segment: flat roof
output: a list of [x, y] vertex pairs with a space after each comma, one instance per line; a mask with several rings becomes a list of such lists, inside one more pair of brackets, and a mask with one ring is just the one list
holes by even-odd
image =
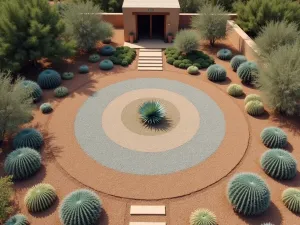
[[180, 8], [179, 1], [177, 0], [124, 0], [123, 5], [122, 7], [125, 8]]

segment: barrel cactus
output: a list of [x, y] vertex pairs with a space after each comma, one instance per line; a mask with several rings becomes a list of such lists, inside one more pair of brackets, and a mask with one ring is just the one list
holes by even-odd
[[52, 105], [49, 103], [48, 102], [41, 104], [40, 109], [40, 110], [43, 114], [47, 114], [52, 112], [53, 110]]
[[102, 205], [101, 201], [97, 195], [93, 192], [85, 189], [81, 189], [73, 192], [68, 195], [63, 201], [60, 207], [59, 212], [61, 223], [64, 225], [96, 225], [100, 216], [102, 209]]
[[225, 69], [225, 68], [220, 65], [215, 64], [210, 66], [209, 66], [207, 70], [207, 76], [209, 80], [217, 82], [224, 81], [226, 80], [227, 73]]
[[113, 55], [116, 50], [113, 46], [109, 45], [107, 45], [103, 46], [100, 50], [100, 54], [104, 56], [109, 56]]
[[217, 57], [222, 60], [230, 60], [232, 57], [232, 52], [228, 49], [222, 49], [217, 52]]
[[237, 55], [233, 57], [230, 62], [231, 66], [233, 70], [233, 71], [237, 71], [238, 67], [243, 63], [247, 61], [246, 57], [242, 55]]
[[102, 70], [111, 70], [114, 66], [113, 62], [111, 60], [105, 59], [106, 60], [102, 60], [99, 65], [99, 68]]
[[273, 148], [283, 148], [287, 145], [288, 141], [287, 140], [287, 136], [285, 132], [281, 129], [277, 127], [267, 127], [261, 132], [260, 136], [263, 143], [266, 147]]
[[262, 178], [257, 175], [253, 173], [239, 173], [232, 178], [229, 183], [227, 189], [227, 196], [229, 201], [233, 207], [233, 209], [237, 212], [247, 216], [253, 215], [257, 215], [261, 214], [269, 208], [270, 204], [270, 193], [269, 189], [267, 185]]
[[98, 54], [93, 54], [89, 56], [89, 62], [94, 63], [98, 62], [100, 59], [100, 55]]
[[249, 62], [245, 62], [240, 65], [237, 70], [237, 73], [239, 77], [242, 81], [243, 82], [249, 84], [253, 82], [257, 76], [258, 74], [258, 68], [256, 63], [248, 61]]
[[4, 225], [29, 225], [29, 222], [26, 216], [22, 214], [17, 214], [11, 217], [6, 221]]
[[21, 85], [31, 93], [31, 96], [34, 102], [37, 102], [41, 100], [43, 92], [41, 88], [36, 82], [28, 80], [23, 80], [25, 81], [22, 81]]
[[260, 96], [256, 94], [250, 94], [248, 95], [247, 95], [244, 101], [245, 105], [246, 104], [251, 101], [258, 101], [262, 102], [262, 100]]
[[287, 189], [283, 191], [282, 196], [282, 200], [285, 206], [291, 211], [295, 213], [300, 213], [300, 189], [294, 188], [287, 188]]
[[19, 180], [28, 178], [35, 174], [40, 168], [42, 164], [41, 163], [41, 157], [39, 153], [33, 149], [29, 148], [19, 148], [10, 153], [7, 157], [4, 164], [4, 169], [7, 174], [13, 176], [13, 179]]
[[140, 117], [142, 122], [146, 125], [155, 125], [160, 123], [165, 117], [165, 110], [163, 106], [157, 101], [147, 101], [140, 106], [139, 111]]
[[197, 209], [191, 214], [190, 219], [190, 225], [217, 225], [217, 219], [215, 214], [209, 210], [207, 209]]
[[43, 137], [41, 133], [37, 130], [33, 128], [26, 128], [22, 130], [14, 137], [13, 142], [13, 148], [15, 149], [25, 147], [31, 148], [37, 150], [39, 150], [43, 144]]
[[27, 208], [30, 212], [35, 212], [33, 213], [45, 211], [47, 209], [51, 207], [57, 198], [57, 196], [54, 187], [49, 184], [47, 184], [41, 183], [29, 189], [24, 199], [24, 202]]
[[200, 74], [199, 73], [199, 71], [198, 67], [194, 66], [189, 66], [187, 70], [189, 74], [194, 75]]
[[62, 98], [68, 95], [69, 93], [69, 91], [67, 87], [61, 86], [59, 87], [57, 87], [54, 91], [54, 93], [55, 97], [60, 98]]
[[70, 80], [74, 78], [74, 73], [72, 72], [64, 72], [62, 75], [62, 79], [65, 80]]
[[242, 86], [237, 84], [232, 84], [228, 86], [227, 91], [228, 94], [234, 97], [239, 97], [243, 95], [244, 94]]
[[270, 149], [263, 154], [260, 162], [263, 169], [268, 175], [276, 179], [283, 180], [289, 180], [295, 177], [297, 173], [297, 162], [293, 156], [288, 152], [284, 150], [280, 149]]
[[61, 84], [61, 78], [60, 74], [56, 71], [51, 69], [47, 69], [43, 71], [38, 75], [38, 77], [37, 82], [42, 89], [53, 89], [57, 87]]
[[245, 109], [248, 114], [252, 116], [259, 116], [263, 114], [264, 112], [264, 106], [262, 102], [255, 100], [253, 101], [251, 101], [246, 104]]
[[79, 67], [79, 73], [84, 74], [89, 73], [89, 67], [87, 65], [83, 65]]

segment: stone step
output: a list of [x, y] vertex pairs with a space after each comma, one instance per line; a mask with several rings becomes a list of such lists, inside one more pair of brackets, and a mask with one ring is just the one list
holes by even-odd
[[140, 49], [140, 52], [162, 52], [162, 49]]
[[164, 222], [130, 222], [129, 225], [165, 225], [168, 223]]
[[138, 63], [141, 64], [139, 63], [146, 64], [161, 64], [164, 62], [161, 60], [139, 60]]
[[162, 60], [162, 57], [139, 57], [140, 61], [141, 59], [144, 60]]
[[138, 70], [141, 71], [161, 71], [164, 69], [161, 67], [138, 67]]
[[166, 209], [165, 205], [132, 205], [130, 208], [130, 214], [133, 215], [165, 215], [166, 213]]
[[139, 52], [139, 56], [143, 56], [147, 57], [151, 56], [149, 57], [162, 57], [162, 52]]
[[142, 63], [143, 64], [140, 63], [139, 62], [138, 67], [162, 67], [162, 64], [150, 64], [144, 63], [146, 64]]

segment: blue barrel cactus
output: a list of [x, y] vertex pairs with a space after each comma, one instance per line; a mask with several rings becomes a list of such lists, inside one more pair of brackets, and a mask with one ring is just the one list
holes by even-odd
[[100, 50], [100, 55], [106, 56], [110, 56], [114, 54], [116, 50], [113, 46], [109, 45], [107, 45], [103, 46]]
[[74, 73], [72, 72], [64, 72], [62, 75], [62, 79], [65, 80], [70, 80], [74, 78]]
[[68, 95], [69, 93], [69, 91], [67, 87], [61, 86], [59, 87], [57, 87], [54, 91], [54, 96], [58, 98], [62, 98]]
[[217, 57], [222, 60], [230, 60], [232, 57], [232, 52], [228, 49], [222, 49], [217, 52]]
[[29, 222], [26, 216], [22, 214], [17, 214], [11, 217], [6, 221], [4, 225], [29, 225]]
[[98, 54], [93, 54], [89, 56], [89, 62], [94, 63], [98, 62], [100, 59], [100, 55]]
[[81, 65], [79, 68], [79, 73], [84, 74], [89, 73], [89, 67], [86, 65]]
[[43, 144], [43, 137], [41, 133], [37, 130], [33, 128], [26, 128], [22, 130], [14, 137], [13, 142], [13, 148], [15, 149], [25, 147], [31, 148], [37, 150], [39, 150]]
[[257, 63], [248, 61], [243, 63], [238, 67], [237, 72], [237, 73], [242, 82], [249, 84], [253, 83], [258, 75], [259, 71], [258, 70]]
[[114, 65], [112, 61], [107, 59], [103, 60], [99, 63], [99, 68], [102, 70], [109, 70], [113, 69]]
[[267, 127], [261, 132], [260, 136], [263, 143], [266, 147], [273, 148], [283, 148], [287, 145], [288, 141], [287, 140], [287, 136], [285, 132], [281, 129], [277, 127]]
[[227, 76], [227, 73], [224, 67], [220, 65], [216, 64], [209, 66], [207, 70], [207, 75], [208, 79], [212, 81], [217, 82], [225, 81]]
[[57, 87], [61, 84], [61, 78], [60, 74], [56, 71], [51, 69], [47, 69], [43, 71], [38, 75], [38, 77], [37, 82], [42, 89], [53, 89]]
[[247, 61], [246, 57], [242, 55], [237, 55], [233, 57], [230, 62], [231, 66], [233, 70], [233, 71], [237, 71], [238, 67], [243, 63]]

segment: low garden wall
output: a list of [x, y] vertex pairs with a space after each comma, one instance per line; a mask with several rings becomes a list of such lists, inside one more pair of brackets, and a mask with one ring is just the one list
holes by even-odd
[[102, 13], [102, 19], [112, 24], [115, 28], [120, 29], [124, 28], [124, 26], [123, 13]]

